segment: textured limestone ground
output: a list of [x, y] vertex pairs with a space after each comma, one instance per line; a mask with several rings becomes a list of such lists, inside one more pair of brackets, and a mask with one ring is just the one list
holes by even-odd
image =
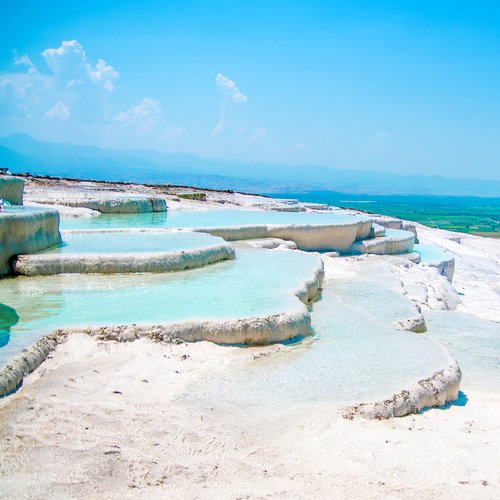
[[[394, 498], [418, 495], [423, 498], [496, 498], [500, 496], [500, 398], [497, 393], [479, 392], [463, 385], [469, 403], [401, 419], [384, 421], [344, 420], [328, 401], [319, 404], [264, 407], [257, 404], [244, 408], [185, 403], [191, 384], [201, 384], [216, 371], [230, 369], [232, 364], [270, 355], [286, 346], [243, 349], [217, 346], [209, 343], [162, 345], [143, 339], [130, 344], [103, 342], [79, 334], [60, 346], [42, 366], [27, 379], [24, 387], [16, 394], [0, 401], [0, 497], [60, 498], [261, 498], [267, 496], [286, 498], [366, 497], [388, 496]], [[491, 320], [499, 320], [500, 242], [419, 228], [419, 235], [425, 243], [439, 244], [454, 252], [458, 263], [454, 284], [461, 295], [434, 269], [418, 266], [403, 258], [371, 256], [325, 259], [327, 277], [343, 276], [380, 278], [415, 301], [422, 310], [455, 308]]]
[[277, 347], [259, 351], [222, 348], [206, 343], [193, 345], [165, 346], [139, 340], [134, 344], [97, 344], [93, 339], [83, 336], [73, 338], [58, 351], [16, 396], [3, 402], [0, 414], [1, 472], [0, 492], [4, 497], [146, 498], [167, 496], [177, 498], [258, 498], [268, 495], [285, 498], [308, 497], [371, 497], [385, 494], [401, 497], [418, 493], [422, 498], [465, 497], [492, 498], [498, 495], [499, 426], [498, 422], [499, 400], [490, 395], [474, 394], [469, 405], [390, 421], [343, 420], [326, 404], [265, 409], [248, 407], [245, 411], [224, 407], [184, 406], [181, 401], [190, 382], [204, 379], [239, 358], [272, 352]]

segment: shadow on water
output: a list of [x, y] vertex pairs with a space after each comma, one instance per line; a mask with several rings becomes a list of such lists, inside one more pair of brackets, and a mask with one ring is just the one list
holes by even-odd
[[425, 408], [420, 411], [420, 413], [424, 413], [430, 410], [436, 410], [434, 409], [442, 410], [446, 410], [454, 406], [463, 407], [467, 405], [469, 400], [468, 399], [467, 395], [461, 391], [459, 391], [457, 399], [448, 402], [443, 405], [436, 407], [431, 408], [429, 407]]
[[0, 348], [1, 348], [8, 344], [10, 337], [10, 331], [11, 327], [17, 324], [19, 320], [19, 317], [17, 313], [14, 309], [10, 307], [0, 303]]

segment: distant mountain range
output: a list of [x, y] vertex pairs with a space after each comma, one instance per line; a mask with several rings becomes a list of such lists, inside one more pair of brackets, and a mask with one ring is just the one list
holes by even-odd
[[316, 165], [288, 165], [269, 163], [217, 160], [184, 153], [165, 153], [149, 150], [123, 150], [38, 141], [23, 133], [0, 138], [0, 167], [8, 167], [12, 172], [100, 180], [183, 185], [261, 193], [295, 193], [304, 191], [325, 190], [347, 193], [380, 194], [427, 194], [469, 196], [500, 196], [500, 181], [489, 181], [473, 179], [455, 179], [438, 176], [411, 175], [407, 176], [380, 172], [337, 169]]

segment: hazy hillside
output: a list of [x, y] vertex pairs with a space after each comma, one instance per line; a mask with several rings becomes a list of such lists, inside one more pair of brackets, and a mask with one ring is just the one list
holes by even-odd
[[439, 176], [404, 176], [380, 172], [336, 169], [315, 165], [294, 166], [269, 163], [256, 163], [210, 159], [183, 153], [162, 153], [157, 151], [105, 149], [94, 147], [36, 141], [27, 135], [18, 134], [0, 138], [0, 165], [9, 167], [13, 172], [28, 172], [36, 174], [149, 183], [183, 184], [244, 191], [271, 192], [293, 192], [316, 189], [350, 193], [387, 194], [420, 194], [500, 196], [500, 181], [489, 181], [469, 179], [452, 179]]

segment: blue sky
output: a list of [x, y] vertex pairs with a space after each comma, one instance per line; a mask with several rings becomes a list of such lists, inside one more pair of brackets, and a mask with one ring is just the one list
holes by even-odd
[[42, 140], [113, 147], [185, 151], [216, 158], [265, 161], [299, 164], [316, 163], [334, 167], [467, 177], [500, 179], [500, 2], [471, 1], [262, 1], [120, 1], [50, 2], [1, 0], [0, 33], [0, 136], [22, 131]]

